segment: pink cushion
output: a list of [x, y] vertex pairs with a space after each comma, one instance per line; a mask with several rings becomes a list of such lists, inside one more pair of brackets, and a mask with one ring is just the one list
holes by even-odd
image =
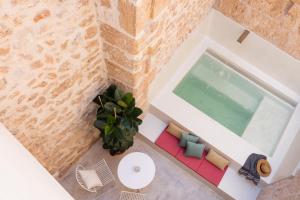
[[180, 149], [179, 153], [177, 154], [176, 158], [188, 167], [195, 171], [200, 167], [201, 163], [205, 160], [205, 156], [203, 152], [203, 154], [201, 158], [201, 159], [193, 157], [188, 157], [184, 155], [184, 151], [185, 151], [184, 149]]
[[181, 148], [179, 145], [179, 139], [174, 136], [170, 134], [165, 130], [163, 132], [156, 141], [155, 143], [161, 148], [163, 149], [172, 155], [175, 156], [177, 155]]
[[205, 159], [204, 160], [196, 172], [208, 181], [216, 186], [218, 186], [224, 175], [227, 169], [227, 167], [223, 170], [220, 169], [215, 166]]

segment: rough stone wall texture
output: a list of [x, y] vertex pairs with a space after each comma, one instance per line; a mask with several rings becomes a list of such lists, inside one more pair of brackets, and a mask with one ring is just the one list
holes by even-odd
[[298, 173], [298, 175], [294, 177], [288, 178], [275, 183], [264, 188], [258, 197], [258, 200], [299, 200], [300, 198], [300, 173]]
[[127, 90], [133, 91], [137, 98], [138, 105], [145, 108], [147, 104], [147, 99], [148, 87], [155, 75], [159, 70], [169, 59], [178, 46], [186, 39], [188, 35], [196, 26], [205, 17], [212, 7], [215, 1], [211, 0], [138, 0], [134, 1], [130, 0], [100, 0], [98, 6], [101, 24], [101, 33], [104, 43], [105, 61], [107, 65], [109, 79]]
[[231, 17], [233, 19], [244, 26], [248, 29], [256, 33], [267, 40], [296, 58], [300, 60], [300, 4], [299, 0], [217, 0], [215, 7], [217, 9], [227, 16]]
[[5, 0], [0, 2], [0, 120], [32, 153], [52, 174], [57, 174], [63, 171], [84, 152], [90, 147], [96, 136], [96, 131], [90, 123], [94, 120], [89, 118], [89, 113], [94, 110], [92, 99], [101, 89], [108, 85], [107, 72], [101, 49], [99, 24], [96, 9], [93, 1], [68, 0], [64, 1], [56, 0]]

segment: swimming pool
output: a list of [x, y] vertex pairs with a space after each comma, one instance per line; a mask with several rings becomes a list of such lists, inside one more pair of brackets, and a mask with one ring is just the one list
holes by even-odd
[[[240, 168], [251, 153], [265, 154], [272, 167], [271, 176], [262, 178], [262, 181], [269, 184], [292, 175], [298, 168], [299, 156], [298, 158], [300, 135], [300, 82], [298, 77], [300, 62], [253, 33], [252, 32], [242, 44], [235, 41], [245, 29], [245, 28], [217, 12], [212, 11], [209, 18], [200, 25], [174, 54], [171, 59], [161, 70], [151, 85], [149, 94], [150, 104], [149, 111], [165, 123], [172, 121], [186, 128], [201, 138], [208, 148], [213, 148], [226, 157], [231, 161], [231, 168], [236, 171]], [[206, 63], [219, 63], [212, 67], [200, 66]]]
[[233, 69], [222, 61], [210, 53], [205, 52], [185, 75], [173, 91], [178, 96], [222, 125], [234, 133], [258, 148], [271, 157], [279, 141], [294, 110], [294, 106], [272, 93]]

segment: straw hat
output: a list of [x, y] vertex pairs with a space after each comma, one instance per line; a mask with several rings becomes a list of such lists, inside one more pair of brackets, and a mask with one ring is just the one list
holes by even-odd
[[259, 159], [261, 160], [258, 160], [256, 169], [257, 169], [258, 174], [263, 177], [265, 177], [269, 176], [272, 170], [270, 165], [268, 161], [264, 159]]

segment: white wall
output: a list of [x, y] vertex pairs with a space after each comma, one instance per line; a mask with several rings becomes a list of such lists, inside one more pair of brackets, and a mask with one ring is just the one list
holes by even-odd
[[276, 181], [286, 177], [287, 174], [291, 175], [292, 173], [294, 176], [297, 172], [299, 168], [300, 160], [300, 130], [297, 134], [297, 135], [292, 142], [288, 151], [282, 161], [282, 163], [278, 171], [278, 175], [277, 173], [275, 178], [274, 176], [274, 181]]
[[[300, 169], [300, 159], [296, 167], [293, 172], [293, 176], [295, 176], [299, 173]], [[299, 132], [298, 134], [300, 134]]]
[[48, 172], [32, 155], [32, 154], [25, 149], [4, 126], [0, 123], [0, 174], [1, 179], [0, 184], [0, 199], [3, 200], [74, 200], [67, 192]]

